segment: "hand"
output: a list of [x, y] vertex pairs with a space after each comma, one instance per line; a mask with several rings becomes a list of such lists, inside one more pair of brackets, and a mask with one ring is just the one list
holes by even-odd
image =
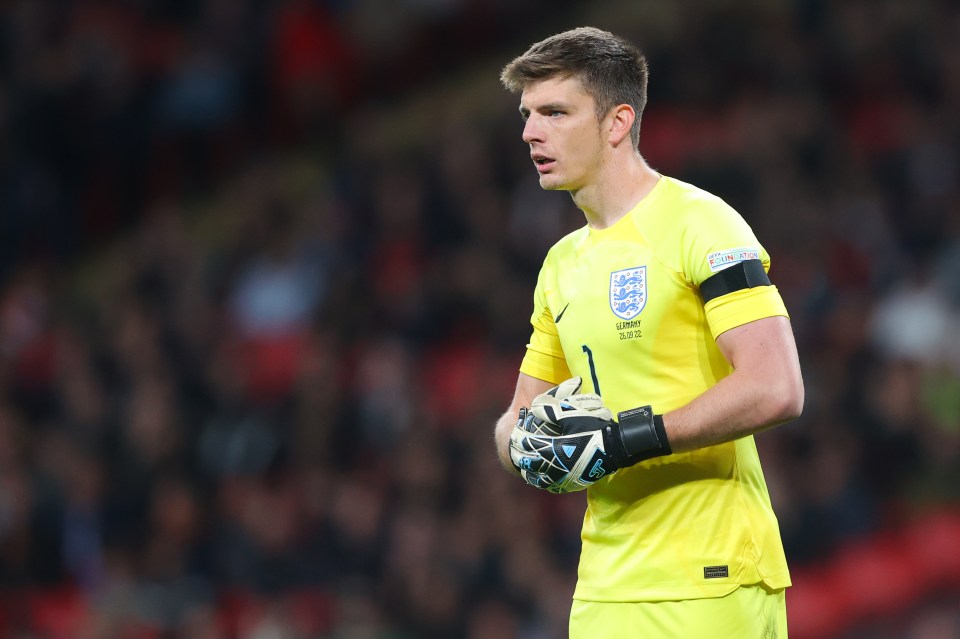
[[525, 481], [533, 486], [556, 493], [564, 493], [582, 490], [610, 472], [606, 467], [608, 458], [603, 448], [603, 437], [600, 429], [580, 434], [556, 435], [555, 426], [538, 419], [532, 411], [521, 408], [518, 423], [510, 437], [510, 451], [511, 459]]
[[536, 487], [559, 493], [583, 490], [605, 476], [649, 458], [671, 454], [661, 418], [648, 406], [621, 412], [616, 422], [598, 395], [592, 394], [578, 394], [582, 380], [578, 377], [566, 381], [534, 399], [529, 410], [521, 409], [518, 422], [511, 436], [511, 459], [525, 480]]
[[[517, 424], [511, 436], [511, 459], [527, 483], [554, 493], [564, 493], [582, 490], [612, 471], [607, 468], [608, 456], [605, 452], [602, 430], [612, 419], [612, 415], [596, 394], [577, 394], [581, 387], [580, 377], [566, 381], [534, 399], [530, 409], [522, 408]], [[583, 432], [573, 432], [575, 416], [577, 425]]]

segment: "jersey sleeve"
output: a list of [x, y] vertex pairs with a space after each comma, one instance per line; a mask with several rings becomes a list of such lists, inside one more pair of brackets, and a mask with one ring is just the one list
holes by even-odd
[[534, 308], [531, 318], [532, 334], [520, 367], [520, 372], [551, 383], [557, 384], [571, 377], [565, 358], [551, 310], [548, 305], [544, 282], [547, 267], [546, 263], [540, 274], [534, 295]]
[[[747, 260], [760, 260], [765, 271], [769, 271], [771, 260], [750, 227], [737, 212], [720, 200], [699, 201], [687, 218], [681, 242], [682, 268], [688, 283], [698, 288], [706, 280], [721, 271]], [[777, 288], [773, 284], [737, 290], [713, 299], [705, 304], [706, 318], [714, 339], [725, 331], [762, 318], [776, 316], [789, 316]]]

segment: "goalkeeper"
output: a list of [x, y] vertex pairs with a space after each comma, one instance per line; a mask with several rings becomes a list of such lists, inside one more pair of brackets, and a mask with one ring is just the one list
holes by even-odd
[[742, 217], [718, 197], [651, 169], [638, 150], [641, 116], [646, 101], [647, 63], [632, 44], [598, 29], [580, 28], [540, 41], [505, 67], [500, 78], [507, 89], [519, 94], [523, 133], [542, 189], [568, 191], [585, 217], [587, 225], [559, 240], [546, 255], [535, 290], [531, 337], [521, 367], [512, 404], [496, 425], [496, 445], [502, 464], [534, 487], [557, 493], [587, 489], [581, 556], [570, 621], [570, 637], [786, 638], [785, 589], [791, 584], [777, 524], [752, 434], [799, 416], [803, 402], [803, 387], [793, 334], [781, 296], [768, 277], [770, 258]]

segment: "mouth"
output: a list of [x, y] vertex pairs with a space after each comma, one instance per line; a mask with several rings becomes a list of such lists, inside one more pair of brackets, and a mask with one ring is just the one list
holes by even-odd
[[532, 154], [531, 157], [539, 173], [546, 173], [556, 164], [556, 160], [541, 154]]

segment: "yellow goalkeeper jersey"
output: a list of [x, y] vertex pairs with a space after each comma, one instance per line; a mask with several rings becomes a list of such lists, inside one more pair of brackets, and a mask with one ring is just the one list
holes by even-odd
[[[722, 295], [704, 304], [698, 286], [718, 271], [744, 260], [759, 259], [769, 270], [769, 257], [741, 216], [718, 197], [678, 180], [662, 176], [652, 191], [615, 225], [599, 231], [586, 226], [561, 239], [547, 254], [536, 285], [532, 335], [520, 371], [555, 384], [576, 374], [584, 379], [584, 392], [596, 391], [613, 413], [648, 404], [659, 414], [684, 406], [733, 370], [714, 341], [723, 331], [755, 320], [788, 313], [775, 286], [759, 286]], [[656, 601], [724, 596], [741, 584], [764, 583], [776, 589], [791, 585], [778, 526], [773, 512], [753, 436], [727, 443], [646, 461], [602, 479], [588, 489], [576, 599], [599, 601]]]

